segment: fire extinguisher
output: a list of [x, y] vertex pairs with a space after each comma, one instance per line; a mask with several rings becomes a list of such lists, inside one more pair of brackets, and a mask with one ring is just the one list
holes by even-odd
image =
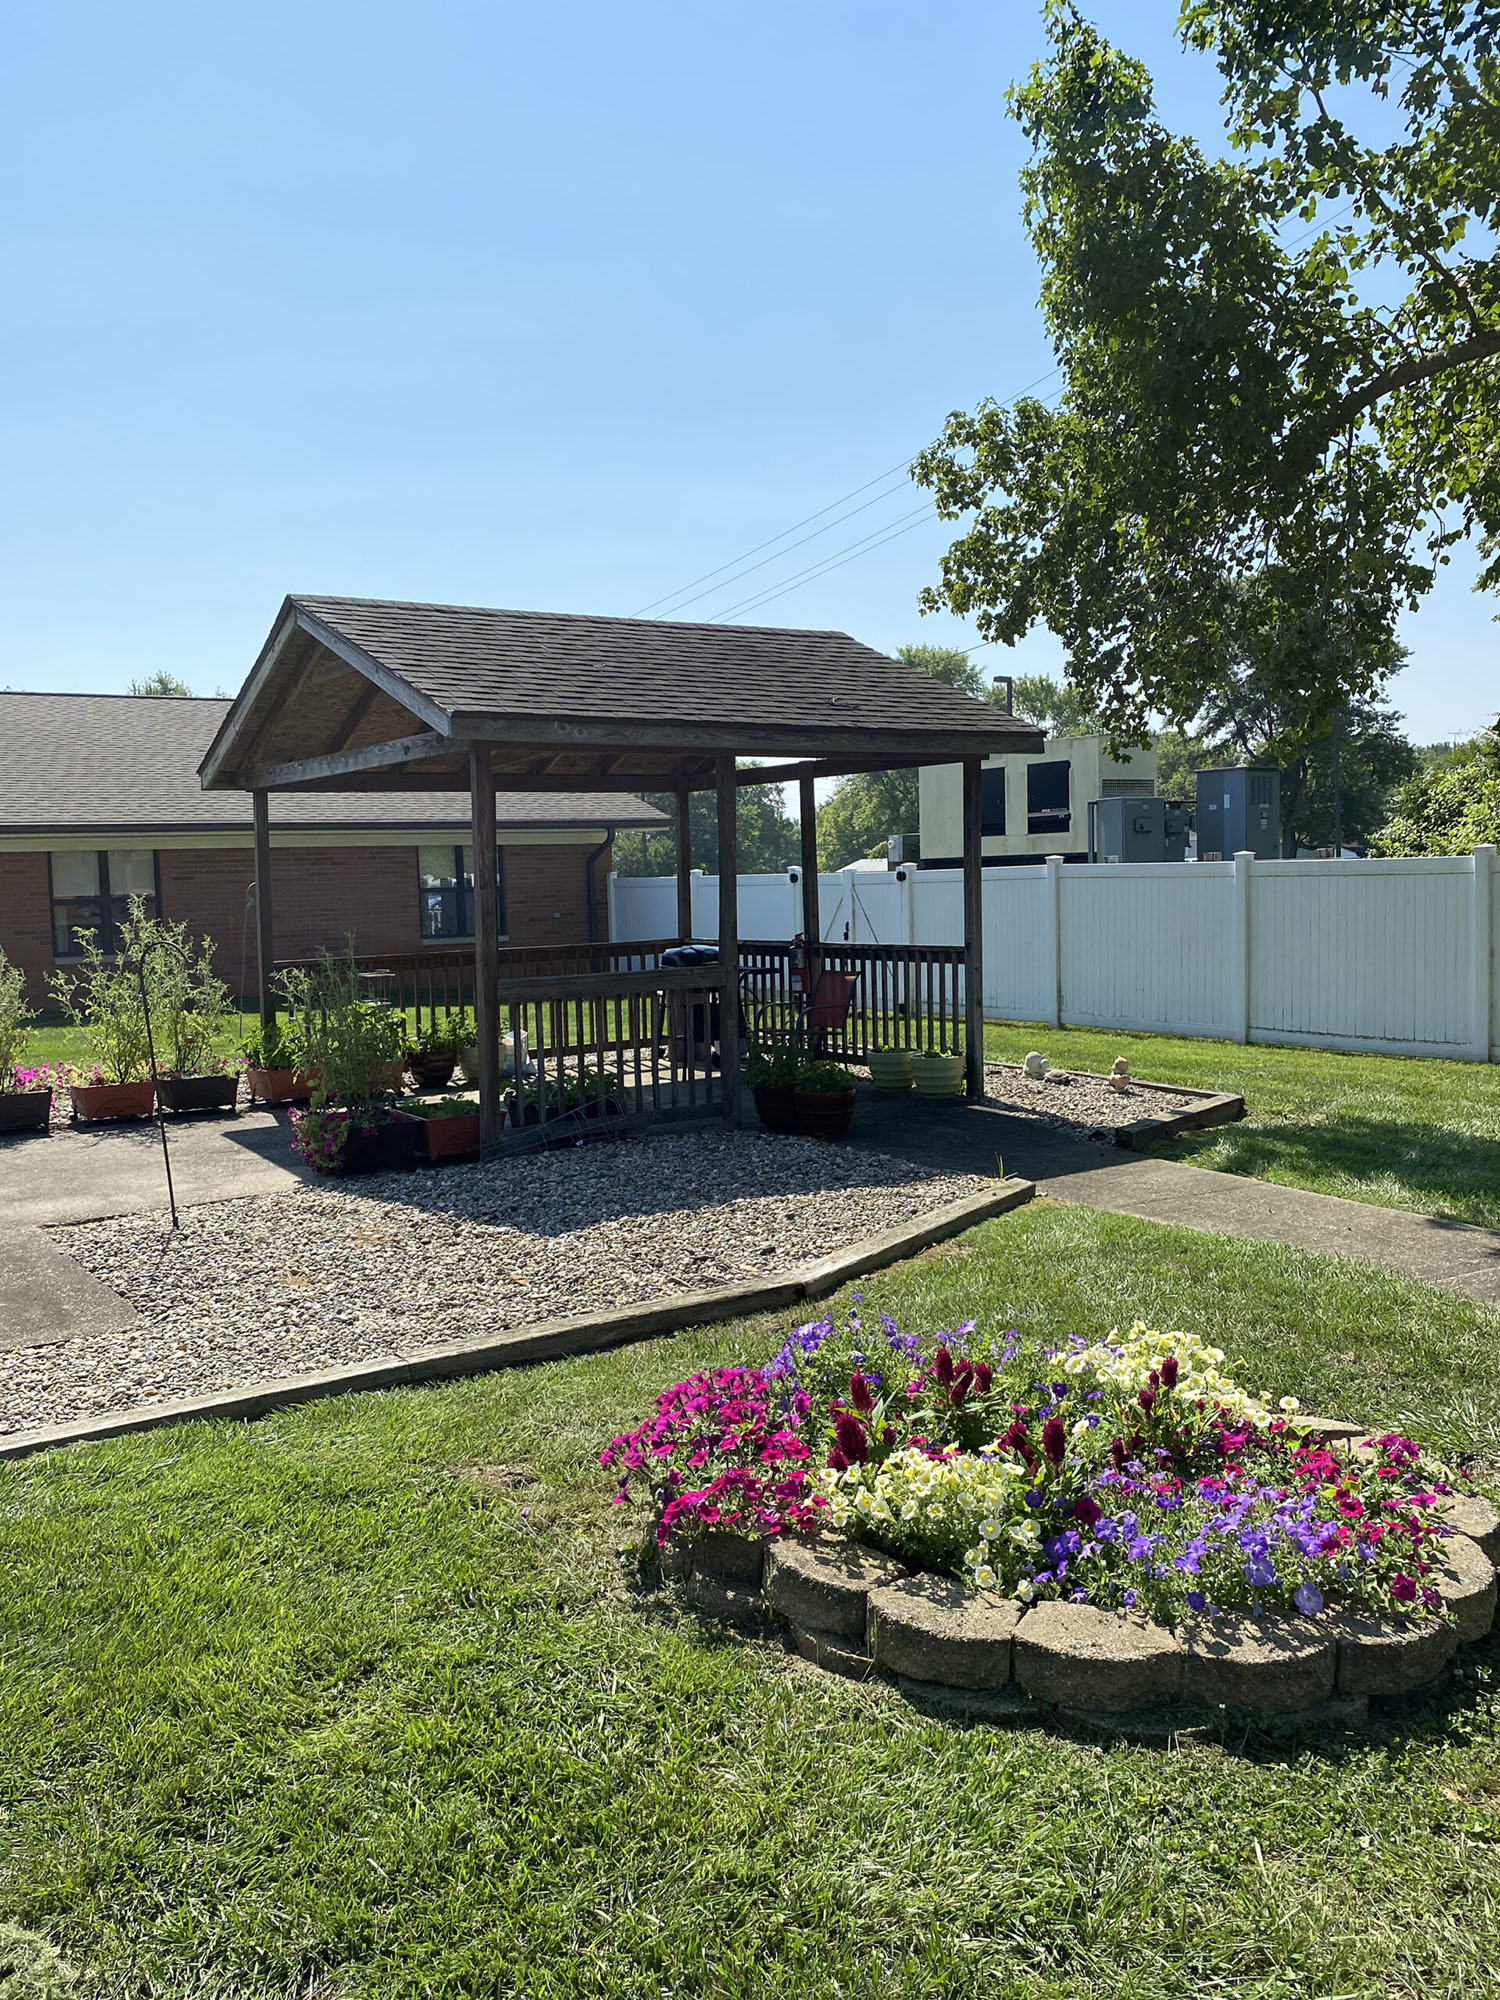
[[798, 933], [792, 941], [789, 964], [789, 979], [791, 994], [799, 999], [805, 991], [806, 979], [807, 953], [804, 934]]

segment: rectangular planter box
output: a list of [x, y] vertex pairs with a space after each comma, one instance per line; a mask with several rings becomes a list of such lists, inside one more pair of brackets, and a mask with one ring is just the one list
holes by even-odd
[[72, 1113], [75, 1120], [86, 1122], [152, 1117], [155, 1107], [155, 1086], [149, 1079], [143, 1082], [74, 1085], [71, 1090]]
[[292, 1068], [268, 1069], [247, 1068], [246, 1077], [252, 1101], [274, 1104], [303, 1101], [310, 1097], [314, 1080]]
[[53, 1094], [50, 1089], [0, 1092], [0, 1132], [10, 1132], [48, 1129]]
[[480, 1142], [480, 1116], [476, 1110], [473, 1114], [420, 1120], [426, 1157], [433, 1162], [448, 1158], [478, 1156]]
[[158, 1098], [164, 1110], [177, 1113], [209, 1109], [234, 1110], [237, 1104], [238, 1074], [215, 1075], [160, 1077], [157, 1086]]
[[416, 1150], [421, 1141], [422, 1120], [399, 1113], [376, 1124], [368, 1135], [356, 1126], [347, 1136], [337, 1171], [346, 1174], [398, 1171], [414, 1166]]

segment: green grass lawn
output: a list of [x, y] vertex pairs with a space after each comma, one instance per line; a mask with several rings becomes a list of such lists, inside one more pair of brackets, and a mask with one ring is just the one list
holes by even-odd
[[1414, 1058], [1360, 1055], [1086, 1029], [1055, 1030], [1031, 1023], [988, 1023], [985, 1050], [991, 1060], [1017, 1061], [1035, 1047], [1059, 1067], [1105, 1072], [1122, 1053], [1139, 1078], [1239, 1093], [1246, 1099], [1246, 1121], [1173, 1140], [1164, 1150], [1191, 1163], [1385, 1206], [1400, 1207], [1500, 1227], [1500, 1066]]
[[[1459, 1999], [1494, 1990], [1493, 1940], [1500, 1927], [1500, 1647], [1468, 1654], [1452, 1687], [1361, 1733], [1322, 1736], [1237, 1722], [1178, 1752], [1108, 1743], [1066, 1726], [1013, 1730], [933, 1719], [882, 1685], [849, 1685], [707, 1626], [670, 1596], [633, 1596], [597, 1447], [685, 1370], [779, 1338], [780, 1318], [439, 1388], [325, 1401], [248, 1426], [191, 1426], [1, 1467], [0, 1913], [52, 1937], [96, 1976], [90, 1996], [470, 2000], [475, 1996], [971, 1995], [1000, 2000], [1227, 1995], [1273, 2000]], [[1247, 1379], [1362, 1418], [1405, 1418], [1442, 1448], [1500, 1457], [1499, 1319], [1465, 1301], [1355, 1265], [1037, 1202], [864, 1287], [912, 1327], [944, 1328], [977, 1309], [989, 1327], [1095, 1335], [1135, 1312], [1223, 1343]], [[475, 1484], [474, 1465], [508, 1466], [518, 1484]]]

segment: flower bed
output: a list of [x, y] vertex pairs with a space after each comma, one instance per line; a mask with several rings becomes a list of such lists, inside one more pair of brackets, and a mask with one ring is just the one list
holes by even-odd
[[[1145, 1329], [1049, 1351], [1012, 1333], [984, 1340], [973, 1320], [930, 1344], [854, 1307], [842, 1324], [827, 1316], [796, 1329], [769, 1360], [690, 1378], [664, 1393], [651, 1420], [611, 1441], [600, 1462], [621, 1474], [618, 1503], [639, 1483], [649, 1488], [663, 1565], [710, 1608], [747, 1612], [768, 1576], [771, 1606], [806, 1637], [811, 1656], [858, 1671], [883, 1664], [902, 1677], [976, 1689], [1010, 1684], [1066, 1704], [1110, 1710], [1168, 1698], [1301, 1709], [1333, 1694], [1398, 1693], [1436, 1675], [1458, 1643], [1481, 1636], [1494, 1616], [1500, 1518], [1455, 1473], [1396, 1432], [1363, 1438], [1356, 1426], [1304, 1418], [1290, 1396], [1274, 1407], [1226, 1374], [1223, 1354], [1192, 1335]], [[832, 1624], [808, 1612], [809, 1602], [836, 1608]]]

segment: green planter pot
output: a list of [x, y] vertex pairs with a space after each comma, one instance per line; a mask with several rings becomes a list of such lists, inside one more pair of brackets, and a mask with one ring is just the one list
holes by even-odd
[[867, 1060], [873, 1085], [878, 1091], [899, 1092], [910, 1090], [913, 1084], [912, 1053], [908, 1050], [871, 1051]]
[[949, 1099], [962, 1094], [965, 1081], [965, 1059], [961, 1053], [930, 1055], [914, 1055], [911, 1063], [912, 1077], [918, 1094], [931, 1099]]

